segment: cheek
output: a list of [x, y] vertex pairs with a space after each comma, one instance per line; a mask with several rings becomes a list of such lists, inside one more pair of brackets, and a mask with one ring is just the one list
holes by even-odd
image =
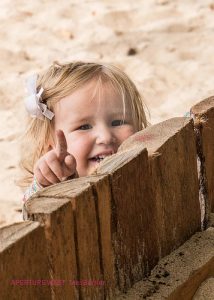
[[120, 142], [120, 144], [125, 140], [136, 132], [133, 128], [124, 128], [119, 134], [118, 139]]
[[90, 140], [85, 137], [78, 137], [72, 136], [74, 137], [70, 137], [67, 139], [68, 151], [70, 153], [77, 159], [79, 158], [77, 157], [82, 157], [87, 154], [90, 150]]

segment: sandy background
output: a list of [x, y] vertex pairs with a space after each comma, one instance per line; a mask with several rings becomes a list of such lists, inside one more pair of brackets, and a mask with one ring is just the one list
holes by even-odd
[[144, 95], [151, 115], [151, 122], [155, 123], [174, 116], [182, 116], [194, 104], [209, 95], [214, 95], [214, 1], [202, 0], [172, 0], [126, 1], [114, 0], [91, 1], [45, 0], [38, 1], [10, 0], [0, 0], [0, 73], [1, 77], [0, 86], [0, 163], [1, 167], [0, 178], [0, 226], [16, 221], [21, 219], [20, 209], [22, 204], [22, 192], [15, 186], [14, 181], [18, 173], [19, 150], [17, 140], [21, 135], [24, 129], [25, 110], [23, 104], [23, 98], [25, 94], [24, 81], [27, 76], [46, 67], [55, 60], [62, 61], [79, 60], [96, 60], [114, 63], [126, 71], [134, 81]]

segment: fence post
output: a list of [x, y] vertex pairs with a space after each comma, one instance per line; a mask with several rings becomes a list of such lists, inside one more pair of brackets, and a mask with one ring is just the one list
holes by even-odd
[[4, 300], [9, 299], [51, 299], [51, 291], [49, 282], [50, 280], [49, 270], [47, 262], [46, 242], [45, 240], [44, 229], [40, 226], [38, 222], [28, 222], [17, 223], [4, 227], [0, 229], [0, 242], [1, 240], [0, 249], [0, 299]]
[[148, 151], [152, 185], [155, 201], [155, 205], [153, 211], [157, 218], [157, 223], [159, 246], [159, 256], [162, 257], [168, 254], [184, 242], [197, 231], [200, 230], [200, 222], [199, 187], [197, 171], [197, 166], [196, 145], [192, 118], [173, 118], [146, 128], [127, 139], [121, 146], [121, 151], [130, 147], [135, 147], [139, 144], [144, 144]]
[[25, 209], [28, 219], [37, 220], [45, 225], [45, 230], [48, 247], [48, 252], [52, 274], [52, 278], [60, 278], [65, 280], [66, 284], [63, 289], [54, 288], [54, 296], [58, 299], [78, 299], [79, 296], [82, 299], [102, 299], [103, 295], [103, 287], [96, 283], [102, 280], [102, 273], [100, 269], [100, 253], [98, 239], [97, 218], [94, 198], [92, 189], [87, 181], [83, 178], [61, 183], [42, 190], [25, 203]]

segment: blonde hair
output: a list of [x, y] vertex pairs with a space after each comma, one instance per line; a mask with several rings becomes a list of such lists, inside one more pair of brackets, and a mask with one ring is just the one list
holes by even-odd
[[[42, 102], [46, 104], [50, 110], [53, 110], [54, 105], [63, 98], [67, 96], [91, 80], [97, 78], [103, 82], [105, 81], [110, 82], [122, 97], [124, 108], [125, 106], [125, 99], [128, 99], [131, 109], [133, 121], [136, 129], [138, 131], [144, 128], [148, 125], [145, 113], [143, 100], [134, 84], [125, 73], [118, 68], [109, 64], [104, 64], [84, 62], [83, 61], [64, 64], [53, 63], [48, 70], [39, 76], [37, 80], [37, 91], [42, 87], [44, 90], [42, 94]], [[21, 153], [21, 158], [20, 167], [26, 173], [18, 183], [19, 185], [24, 187], [29, 185], [32, 182], [34, 165], [38, 159], [48, 151], [47, 147], [51, 132], [51, 126], [53, 122], [46, 118], [43, 120], [29, 117], [27, 130], [22, 140]]]

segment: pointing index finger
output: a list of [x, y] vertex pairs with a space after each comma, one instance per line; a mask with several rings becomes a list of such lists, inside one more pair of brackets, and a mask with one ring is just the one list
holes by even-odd
[[56, 148], [56, 152], [58, 159], [59, 157], [60, 162], [63, 162], [65, 157], [66, 157], [67, 153], [67, 144], [65, 136], [63, 131], [59, 129], [58, 131], [57, 129], [56, 135], [57, 139]]

